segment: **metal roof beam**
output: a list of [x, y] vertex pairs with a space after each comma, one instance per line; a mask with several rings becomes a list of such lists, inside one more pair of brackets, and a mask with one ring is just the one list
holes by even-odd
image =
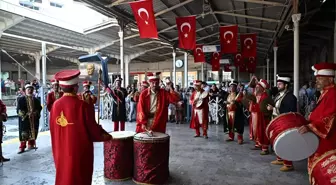
[[235, 0], [233, 1], [240, 2], [253, 3], [266, 5], [277, 6], [281, 6], [286, 7], [287, 5], [281, 3], [268, 1], [260, 0]]
[[131, 46], [129, 47], [132, 48], [138, 47], [142, 46], [154, 43], [163, 44], [161, 45], [166, 45], [170, 46], [170, 44], [160, 41], [154, 40], [155, 41], [150, 41], [138, 44]]
[[251, 19], [261, 20], [271, 22], [278, 22], [278, 23], [282, 21], [280, 20], [275, 19], [260, 17], [254, 16], [242, 14], [232, 13], [230, 13], [226, 11], [216, 11], [213, 13], [218, 14], [226, 15], [230, 16], [241, 17]]
[[65, 45], [52, 42], [45, 41], [41, 40], [35, 39], [30, 38], [16, 35], [7, 33], [3, 33], [1, 34], [9, 37], [13, 37], [15, 38], [27, 40], [42, 43], [40, 42], [45, 42], [47, 44], [61, 47], [66, 48], [82, 51], [87, 52], [91, 51], [87, 48], [73, 46], [69, 46]]
[[80, 63], [78, 59], [69, 57], [59, 56], [54, 55], [50, 55], [50, 57], [54, 58], [68, 61], [72, 63], [74, 63], [78, 65], [80, 64], [78, 63]]
[[[240, 28], [246, 28], [250, 29], [257, 30], [265, 32], [269, 32], [274, 33], [277, 31], [273, 30], [266, 29], [254, 27], [249, 26], [239, 25], [237, 26]], [[231, 23], [222, 23], [220, 24], [227, 25], [234, 25]]]
[[10, 28], [18, 24], [24, 20], [26, 19], [23, 17], [18, 17], [10, 19], [2, 17], [4, 20], [5, 18], [5, 23], [1, 23], [3, 24], [0, 23], [0, 32], [2, 31], [2, 32], [9, 29]]

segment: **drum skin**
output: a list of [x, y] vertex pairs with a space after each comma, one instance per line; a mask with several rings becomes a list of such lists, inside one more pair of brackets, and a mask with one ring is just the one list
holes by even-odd
[[130, 136], [130, 137], [114, 139], [109, 141], [105, 141], [104, 144], [104, 177], [110, 180], [119, 181], [127, 180], [131, 178], [133, 173], [133, 136]]
[[138, 184], [164, 184], [168, 180], [169, 176], [169, 151], [170, 139], [168, 134], [166, 138], [153, 138], [153, 140], [142, 140], [138, 138], [134, 137], [134, 166], [133, 181]]
[[282, 134], [288, 130], [298, 128], [304, 125], [307, 125], [308, 123], [306, 119], [300, 114], [298, 113], [291, 112], [289, 113], [285, 113], [280, 115], [271, 121], [269, 125], [267, 126], [266, 130], [266, 134], [268, 138], [269, 138], [272, 145], [273, 145], [276, 139]]
[[313, 167], [312, 172], [310, 176], [310, 181], [312, 185], [335, 185], [336, 183], [336, 151], [330, 151], [332, 152], [327, 152], [325, 156], [322, 156], [321, 160], [317, 161], [317, 162]]

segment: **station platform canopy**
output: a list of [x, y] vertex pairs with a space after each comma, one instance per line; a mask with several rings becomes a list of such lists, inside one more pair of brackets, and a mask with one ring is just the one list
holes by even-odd
[[[140, 39], [136, 23], [128, 0], [91, 0], [71, 1], [71, 4], [61, 4], [66, 1], [47, 1], [50, 3], [45, 5], [45, 0], [36, 0], [33, 5], [22, 5], [22, 2], [33, 2], [29, 0], [0, 0], [0, 47], [10, 53], [19, 54], [23, 61], [33, 63], [31, 56], [41, 54], [41, 41], [47, 42], [47, 55], [56, 65], [65, 66], [71, 62], [75, 66], [78, 62], [78, 57], [89, 53], [98, 52], [115, 59], [111, 62], [117, 63], [120, 52], [118, 31], [120, 31], [119, 24], [121, 20], [127, 24], [124, 30], [124, 55], [142, 53], [131, 62], [143, 62], [147, 63], [163, 61], [172, 58], [172, 48], [178, 47], [178, 36], [175, 19], [177, 17], [195, 15], [197, 19], [196, 32], [196, 38], [197, 44], [210, 45], [218, 45], [220, 41], [218, 36], [220, 26], [231, 25], [239, 25], [239, 34], [250, 33], [257, 33], [257, 58], [260, 65], [264, 64], [266, 58], [272, 56], [272, 48], [276, 40], [280, 40], [281, 44], [286, 48], [290, 39], [285, 42], [281, 38], [286, 30], [284, 26], [292, 24], [291, 16], [293, 12], [293, 7], [290, 0], [265, 1], [253, 0], [153, 0], [157, 27], [159, 34], [159, 39]], [[97, 23], [86, 27], [79, 23], [75, 24], [68, 21], [57, 17], [56, 13], [50, 15], [42, 9], [47, 6], [52, 6], [54, 13], [56, 8], [66, 10], [67, 6], [74, 8], [70, 12], [78, 17], [83, 16], [81, 20], [85, 22], [85, 14], [78, 14], [74, 6], [90, 9], [98, 16]], [[303, 12], [300, 24], [304, 26], [308, 26], [310, 18], [318, 12], [325, 1], [306, 0], [304, 6], [300, 6], [300, 12]], [[232, 60], [232, 55], [223, 55], [222, 57]], [[182, 55], [182, 50], [178, 50], [177, 55]], [[318, 36], [310, 34], [309, 38]], [[286, 56], [286, 51], [280, 54]], [[87, 22], [93, 22], [88, 18]], [[206, 55], [209, 60], [210, 55]]]

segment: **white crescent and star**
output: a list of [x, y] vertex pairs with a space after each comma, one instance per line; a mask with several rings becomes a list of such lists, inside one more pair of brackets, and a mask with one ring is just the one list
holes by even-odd
[[[237, 61], [240, 61], [241, 57], [241, 54], [236, 54], [236, 57]], [[239, 57], [238, 58], [238, 56], [239, 56]]]
[[[253, 44], [253, 40], [249, 37], [244, 40], [244, 45], [247, 46], [247, 49], [250, 49], [251, 46], [249, 46]], [[252, 42], [248, 45], [246, 44], [248, 40], [249, 41]]]
[[[183, 29], [186, 25], [187, 26], [189, 30], [188, 29], [188, 34], [191, 30], [191, 26], [190, 23], [186, 22], [185, 22], [181, 24], [180, 30], [183, 34]], [[186, 34], [185, 32], [184, 37], [187, 38], [188, 36], [187, 32]]]
[[[228, 41], [226, 41], [229, 45], [232, 39], [233, 39], [234, 35], [232, 31], [226, 31], [224, 34], [224, 39]], [[226, 38], [227, 34], [231, 35], [231, 39], [228, 39]]]
[[[144, 20], [145, 20], [145, 22], [148, 26], [148, 21], [147, 21], [149, 18], [149, 14], [147, 10], [148, 9], [143, 8], [139, 8], [141, 9], [138, 9], [138, 16]], [[144, 19], [141, 15], [142, 11], [143, 12], [146, 14], [147, 18], [148, 19]]]
[[251, 63], [256, 59], [254, 57], [250, 57], [249, 59], [251, 62]]
[[[195, 48], [197, 49], [195, 50], [198, 55], [200, 56], [202, 51], [202, 49], [198, 47], [199, 48]], [[200, 52], [197, 51], [200, 50]]]
[[[218, 52], [214, 52], [213, 55], [215, 58], [217, 60], [219, 56], [219, 53]], [[218, 55], [215, 55], [216, 54]]]

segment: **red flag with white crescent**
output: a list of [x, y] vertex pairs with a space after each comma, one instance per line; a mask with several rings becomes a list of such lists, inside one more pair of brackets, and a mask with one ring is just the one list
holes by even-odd
[[234, 59], [234, 65], [235, 67], [239, 67], [241, 64], [241, 63], [245, 62], [244, 61], [241, 54], [240, 53], [236, 53]]
[[196, 16], [188, 16], [186, 17], [177, 17], [176, 20], [177, 27], [178, 31], [179, 43], [179, 48], [185, 49], [187, 50], [191, 50], [195, 49], [196, 45]]
[[224, 64], [224, 72], [231, 72], [232, 70], [230, 68], [231, 65], [229, 64]]
[[247, 63], [243, 61], [242, 61], [239, 67], [239, 72], [248, 72], [248, 70]]
[[203, 50], [203, 45], [196, 45], [196, 46], [193, 52], [194, 58], [194, 62], [196, 63], [201, 62], [205, 62], [205, 56]]
[[221, 54], [217, 52], [214, 52], [212, 55], [211, 59], [212, 71], [219, 71], [220, 69], [220, 64]]
[[233, 25], [229, 26], [224, 26], [220, 27], [220, 35], [221, 49], [221, 53], [237, 53], [237, 49], [238, 29], [238, 25]]
[[254, 57], [249, 57], [248, 60], [247, 64], [248, 72], [251, 73], [255, 73], [256, 69], [256, 58]]
[[153, 7], [153, 3], [152, 0], [143, 0], [139, 1], [131, 2], [130, 5], [131, 7], [138, 26], [140, 37], [141, 38], [158, 38], [158, 34], [156, 24]]
[[243, 58], [256, 57], [257, 53], [256, 40], [256, 34], [243, 34], [245, 35], [240, 35], [241, 49], [242, 54]]

